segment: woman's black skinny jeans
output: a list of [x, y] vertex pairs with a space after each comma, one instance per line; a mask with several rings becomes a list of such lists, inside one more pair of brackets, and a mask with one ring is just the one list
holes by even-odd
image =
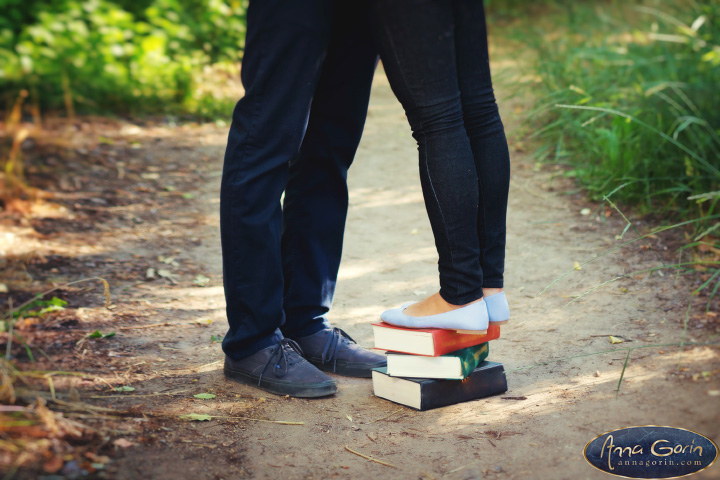
[[485, 16], [482, 0], [374, 0], [373, 11], [374, 36], [391, 87], [404, 108], [418, 146], [420, 175], [424, 199], [439, 256], [440, 294], [445, 301], [455, 305], [463, 305], [482, 297], [482, 287], [499, 288], [503, 287], [507, 204], [510, 174], [509, 152], [503, 126], [495, 100], [490, 73]]

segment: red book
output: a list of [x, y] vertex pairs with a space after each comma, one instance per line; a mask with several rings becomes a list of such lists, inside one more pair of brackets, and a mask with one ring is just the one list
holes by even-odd
[[440, 356], [464, 348], [480, 344], [499, 338], [501, 326], [490, 324], [485, 335], [461, 334], [453, 330], [430, 328], [432, 329], [417, 329], [393, 326], [384, 322], [372, 323], [375, 340], [375, 348], [377, 349], [424, 356]]

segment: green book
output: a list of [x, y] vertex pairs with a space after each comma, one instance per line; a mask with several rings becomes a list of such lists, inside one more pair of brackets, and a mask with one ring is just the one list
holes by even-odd
[[387, 354], [387, 375], [394, 377], [439, 379], [462, 380], [469, 376], [487, 357], [489, 352], [489, 343], [485, 342], [477, 345], [465, 348], [440, 356], [435, 357], [412, 355], [392, 352]]

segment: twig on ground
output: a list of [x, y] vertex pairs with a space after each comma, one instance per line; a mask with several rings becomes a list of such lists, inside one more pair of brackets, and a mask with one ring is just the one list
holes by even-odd
[[305, 423], [301, 421], [292, 421], [274, 420], [256, 419], [258, 418], [235, 416], [215, 415], [211, 415], [211, 417], [216, 418], [226, 418], [247, 420], [259, 422], [272, 423], [286, 425], [305, 425]]
[[462, 470], [472, 465], [477, 462], [472, 462], [474, 463], [467, 464], [463, 466], [459, 467], [449, 471], [446, 475], [448, 475]]
[[180, 390], [182, 391], [170, 392], [157, 392], [149, 394], [128, 394], [106, 395], [95, 395], [88, 397], [93, 399], [110, 398], [133, 397], [140, 397], [163, 396], [170, 396], [177, 395], [190, 391], [188, 390]]
[[345, 448], [348, 451], [354, 454], [374, 462], [380, 464], [390, 467], [394, 468], [398, 468], [398, 467], [392, 464], [379, 460], [376, 459], [370, 456], [365, 455], [361, 453], [351, 449], [350, 447], [346, 445]]
[[623, 378], [624, 378], [624, 373], [625, 373], [632, 349], [628, 347], [627, 355], [625, 359], [622, 371], [619, 379], [618, 384], [616, 391], [616, 399], [619, 394], [619, 392]]
[[172, 373], [179, 373], [189, 371], [193, 372], [197, 372], [199, 369], [221, 363], [221, 360], [217, 360], [219, 361], [216, 361], [194, 367], [185, 368], [169, 371]]
[[388, 418], [396, 414], [397, 413], [402, 411], [406, 409], [403, 408], [400, 408], [396, 410], [387, 415], [368, 422], [368, 424], [371, 424]]
[[174, 325], [166, 322], [164, 323], [159, 323], [147, 325], [137, 326], [131, 326], [121, 327], [117, 329], [119, 330], [126, 330], [143, 329], [159, 327], [168, 326], [177, 326], [179, 325]]

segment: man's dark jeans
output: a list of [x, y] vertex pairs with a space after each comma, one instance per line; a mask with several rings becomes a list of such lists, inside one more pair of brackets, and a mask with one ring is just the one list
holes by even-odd
[[391, 86], [404, 108], [419, 148], [421, 181], [425, 202], [439, 255], [440, 295], [451, 304], [462, 305], [482, 297], [482, 287], [503, 287], [506, 217], [510, 172], [509, 152], [503, 126], [498, 111], [491, 81], [483, 0], [373, 0], [371, 19], [377, 46]]
[[[235, 108], [226, 151], [221, 186], [220, 216], [224, 282], [229, 330], [222, 344], [225, 354], [239, 360], [275, 343], [285, 336], [298, 337], [312, 334], [328, 326], [326, 315], [331, 305], [339, 267], [348, 201], [346, 176], [361, 137], [377, 55], [370, 36], [367, 3], [363, 0], [311, 0], [299, 2], [286, 0], [251, 0], [248, 8], [246, 44], [241, 75], [246, 92]], [[284, 205], [279, 202], [284, 191]]]

